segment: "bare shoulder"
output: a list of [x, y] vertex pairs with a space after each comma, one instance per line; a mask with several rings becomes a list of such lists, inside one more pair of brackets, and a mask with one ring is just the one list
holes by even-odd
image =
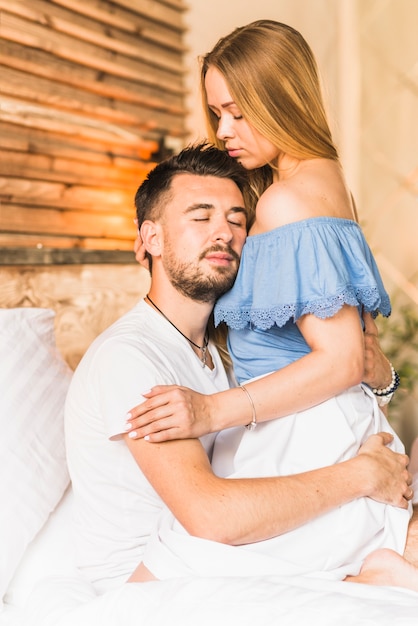
[[340, 168], [338, 164], [321, 159], [317, 159], [304, 163], [297, 173], [286, 179], [275, 182], [263, 193], [258, 202], [256, 209], [256, 221], [251, 233], [264, 232], [291, 223], [314, 217], [327, 216], [355, 219], [354, 207]]
[[256, 222], [252, 231], [256, 229], [261, 232], [282, 226], [289, 223], [302, 220], [312, 216], [304, 200], [304, 196], [292, 181], [279, 181], [271, 185], [262, 195], [257, 203], [256, 212]]

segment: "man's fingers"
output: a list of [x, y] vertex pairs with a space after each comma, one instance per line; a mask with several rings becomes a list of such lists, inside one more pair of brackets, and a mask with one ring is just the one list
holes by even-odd
[[404, 498], [408, 501], [412, 499], [414, 494], [414, 491], [410, 486], [407, 491], [404, 495]]
[[393, 435], [387, 432], [381, 431], [383, 432], [378, 433], [377, 436], [381, 437], [382, 441], [383, 441], [384, 445], [387, 445], [393, 441]]
[[363, 313], [364, 328], [364, 332], [367, 334], [378, 336], [378, 329], [376, 324], [371, 314], [372, 313]]

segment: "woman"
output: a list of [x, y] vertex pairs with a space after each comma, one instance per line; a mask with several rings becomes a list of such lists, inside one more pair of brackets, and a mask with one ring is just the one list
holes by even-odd
[[[207, 397], [182, 388], [156, 388], [147, 396], [151, 399], [133, 412], [135, 427], [151, 421], [153, 430], [169, 429], [162, 437], [199, 436], [204, 432], [247, 423], [247, 428], [236, 428], [219, 435], [211, 463], [218, 474], [231, 477], [293, 474], [350, 458], [369, 434], [383, 430], [393, 432], [375, 400], [386, 401], [399, 382], [395, 371], [387, 388], [371, 390], [362, 384], [364, 348], [361, 312], [390, 314], [390, 304], [374, 260], [356, 220], [355, 206], [346, 184], [326, 118], [314, 56], [301, 35], [291, 27], [263, 19], [238, 29], [223, 39], [204, 57], [202, 67], [202, 92], [211, 140], [223, 147], [249, 171], [256, 205], [255, 218], [243, 251], [238, 277], [232, 290], [220, 299], [215, 309], [215, 323], [226, 322], [229, 328], [228, 345], [239, 387]], [[410, 512], [360, 499], [285, 535], [237, 549], [187, 536], [172, 517], [166, 516], [143, 562], [159, 578], [190, 574], [211, 575], [217, 572], [230, 575], [278, 573], [312, 575], [340, 579], [358, 574], [368, 553], [383, 547], [403, 554]], [[180, 396], [191, 427], [182, 432], [175, 406]], [[404, 451], [400, 440], [395, 436], [395, 449]]]

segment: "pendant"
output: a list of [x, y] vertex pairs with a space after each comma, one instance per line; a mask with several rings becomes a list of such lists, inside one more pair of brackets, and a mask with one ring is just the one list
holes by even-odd
[[206, 365], [206, 355], [207, 347], [205, 346], [201, 348], [202, 356], [200, 359], [203, 369]]

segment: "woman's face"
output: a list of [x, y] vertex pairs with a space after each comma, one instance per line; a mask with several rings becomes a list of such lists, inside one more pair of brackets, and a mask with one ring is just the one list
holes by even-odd
[[205, 87], [208, 106], [218, 119], [217, 137], [225, 143], [225, 147], [231, 157], [235, 158], [247, 169], [251, 170], [268, 164], [276, 164], [280, 151], [276, 146], [263, 136], [247, 121], [243, 118], [239, 109], [231, 96], [226, 82], [222, 74], [215, 67], [209, 67], [205, 77]]

